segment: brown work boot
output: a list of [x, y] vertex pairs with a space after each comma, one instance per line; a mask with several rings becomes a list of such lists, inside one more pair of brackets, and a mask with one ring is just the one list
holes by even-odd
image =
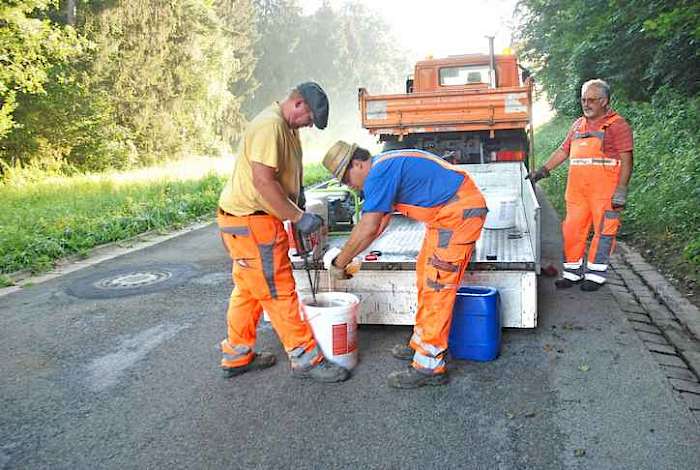
[[276, 357], [274, 354], [267, 352], [259, 352], [254, 355], [253, 359], [250, 363], [243, 366], [230, 368], [222, 367], [225, 379], [240, 375], [249, 371], [266, 369], [272, 366], [276, 363]]
[[317, 382], [328, 383], [341, 382], [346, 380], [350, 377], [350, 372], [344, 368], [328, 361], [325, 358], [317, 364], [307, 368], [292, 368], [292, 376], [296, 378], [305, 379], [309, 378]]
[[412, 389], [427, 385], [444, 385], [449, 382], [449, 378], [447, 372], [432, 374], [428, 374], [420, 371], [412, 367], [408, 367], [407, 370], [399, 371], [391, 373], [388, 378], [388, 383], [390, 387], [401, 389]]
[[402, 360], [412, 360], [415, 352], [408, 344], [395, 344], [391, 350], [391, 354], [394, 358]]

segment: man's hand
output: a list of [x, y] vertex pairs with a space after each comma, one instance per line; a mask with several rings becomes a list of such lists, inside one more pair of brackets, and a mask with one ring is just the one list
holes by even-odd
[[340, 254], [341, 250], [337, 247], [333, 247], [328, 250], [324, 255], [323, 260], [324, 267], [328, 270], [329, 274], [333, 279], [340, 280], [344, 280], [352, 278], [352, 275], [348, 274], [345, 268], [341, 268], [337, 267], [335, 263], [339, 254]]
[[316, 214], [305, 212], [302, 216], [300, 220], [296, 224], [296, 228], [304, 234], [310, 234], [316, 232], [321, 226], [323, 222], [322, 218]]
[[621, 209], [625, 207], [626, 203], [627, 187], [625, 186], [618, 186], [615, 191], [612, 197], [612, 209]]
[[530, 179], [533, 184], [534, 184], [541, 179], [548, 177], [550, 173], [548, 169], [546, 167], [542, 166], [540, 168], [534, 171], [532, 171], [527, 175], [525, 179]]
[[352, 278], [352, 275], [348, 274], [344, 268], [340, 268], [335, 265], [335, 257], [331, 262], [328, 270], [331, 277], [336, 280], [347, 280]]

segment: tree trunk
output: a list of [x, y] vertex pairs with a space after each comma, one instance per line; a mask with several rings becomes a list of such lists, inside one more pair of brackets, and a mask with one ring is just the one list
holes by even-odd
[[75, 26], [76, 18], [76, 6], [77, 0], [66, 0], [66, 22], [68, 25]]

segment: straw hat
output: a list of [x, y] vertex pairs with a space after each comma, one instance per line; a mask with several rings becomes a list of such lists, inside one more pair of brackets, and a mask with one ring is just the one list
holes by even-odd
[[331, 172], [333, 176], [340, 181], [343, 177], [351, 160], [351, 158], [358, 146], [354, 144], [349, 144], [343, 141], [338, 141], [328, 150], [323, 160], [323, 166]]

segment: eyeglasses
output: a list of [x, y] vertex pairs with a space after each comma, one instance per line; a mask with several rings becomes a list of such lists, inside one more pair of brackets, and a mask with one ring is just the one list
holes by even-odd
[[603, 97], [599, 97], [583, 98], [583, 96], [580, 100], [580, 101], [582, 104], [593, 103], [593, 102], [601, 100]]

